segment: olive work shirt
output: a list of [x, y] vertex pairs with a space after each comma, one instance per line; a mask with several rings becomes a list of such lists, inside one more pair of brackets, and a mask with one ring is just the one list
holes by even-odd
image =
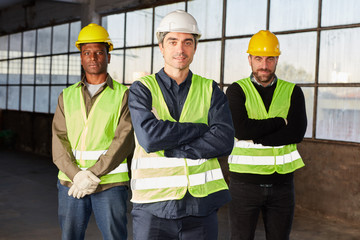
[[[127, 158], [129, 167], [135, 146], [134, 135], [128, 104], [128, 100], [129, 90], [126, 90], [123, 97], [119, 122], [115, 132], [114, 138], [106, 153], [106, 154], [100, 156], [97, 162], [93, 166], [87, 169], [99, 178], [102, 176], [107, 174], [117, 167]], [[54, 116], [52, 126], [52, 149], [53, 161], [56, 166], [72, 180], [77, 173], [81, 170], [76, 163], [68, 137], [65, 117], [64, 112], [63, 93], [60, 93], [58, 100], [58, 104]], [[106, 80], [106, 82], [91, 98], [85, 83], [85, 77], [78, 83], [77, 87], [81, 87], [83, 97], [87, 115], [88, 115], [95, 101], [102, 91], [107, 87], [113, 88], [113, 80], [108, 73]], [[125, 185], [128, 186], [128, 181], [124, 182], [105, 184], [99, 184], [95, 192], [100, 192], [115, 186]], [[67, 181], [60, 180], [61, 184], [69, 187], [73, 184]]]

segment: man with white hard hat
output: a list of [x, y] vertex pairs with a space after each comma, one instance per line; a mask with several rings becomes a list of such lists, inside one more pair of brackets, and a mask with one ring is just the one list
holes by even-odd
[[217, 210], [231, 199], [217, 157], [230, 155], [233, 145], [234, 133], [231, 116], [226, 97], [218, 87], [215, 81], [204, 78], [191, 72], [189, 68], [194, 56], [199, 39], [201, 35], [194, 17], [185, 11], [178, 10], [165, 15], [156, 31], [160, 50], [163, 56], [165, 65], [158, 73], [143, 77], [134, 82], [130, 88], [129, 101], [129, 106], [137, 141], [132, 164], [132, 178], [131, 183], [133, 208], [132, 212], [133, 220], [133, 235], [135, 240], [162, 239], [217, 239], [218, 231]]

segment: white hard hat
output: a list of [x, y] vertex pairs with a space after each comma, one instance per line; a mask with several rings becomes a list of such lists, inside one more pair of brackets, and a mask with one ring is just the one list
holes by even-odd
[[198, 35], [197, 39], [201, 38], [201, 34], [198, 27], [197, 22], [194, 17], [190, 14], [182, 10], [177, 10], [167, 14], [161, 21], [157, 29], [156, 30], [156, 35], [159, 41], [159, 33], [164, 32], [177, 32], [194, 34]]

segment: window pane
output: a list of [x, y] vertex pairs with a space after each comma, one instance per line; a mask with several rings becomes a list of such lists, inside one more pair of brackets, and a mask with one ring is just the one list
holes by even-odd
[[58, 100], [58, 97], [64, 88], [66, 88], [66, 86], [52, 86], [51, 89], [51, 96], [50, 109], [50, 113], [54, 113], [56, 109]]
[[[227, 10], [226, 21], [226, 36], [242, 35], [247, 34], [254, 34], [260, 30], [266, 28], [267, 3], [267, 0], [258, 0], [254, 1], [240, 0], [227, 0], [227, 5], [226, 12]], [[238, 13], [241, 9], [241, 14]]]
[[356, 0], [344, 0], [340, 1], [336, 0], [322, 0], [322, 6], [321, 25], [323, 26], [338, 25], [356, 23], [360, 23], [360, 16], [359, 12], [360, 6], [360, 1]]
[[38, 57], [36, 60], [36, 84], [49, 84], [50, 80], [50, 57]]
[[[69, 83], [72, 84], [80, 81], [81, 75], [81, 65], [80, 54], [78, 53], [76, 54], [71, 54], [69, 57]], [[112, 58], [111, 56], [111, 60], [112, 62]]]
[[32, 86], [24, 86], [22, 87], [21, 98], [21, 110], [24, 111], [33, 111], [33, 104], [34, 98], [33, 100], [34, 91], [34, 87]]
[[7, 82], [7, 75], [8, 69], [7, 71], [8, 63], [7, 61], [0, 61], [0, 84], [6, 84]]
[[150, 44], [152, 43], [151, 38], [152, 40], [152, 9], [145, 9], [141, 10], [127, 13], [126, 30], [126, 45], [129, 46], [136, 46]]
[[59, 53], [63, 53], [68, 51], [69, 33], [69, 25], [67, 24], [62, 24], [64, 25], [60, 25], [54, 26], [53, 31], [53, 52], [54, 54]]
[[306, 138], [310, 138], [312, 137], [313, 123], [313, 118], [314, 100], [314, 88], [310, 87], [301, 87], [302, 90], [304, 94], [305, 102], [306, 106], [307, 122], [307, 129], [305, 135]]
[[158, 46], [156, 47], [154, 47], [153, 58], [153, 69], [152, 73], [156, 73], [161, 70], [164, 66], [164, 60], [161, 52]]
[[126, 54], [125, 63], [125, 83], [131, 84], [130, 83], [142, 76], [150, 74], [151, 49], [152, 48], [137, 48], [135, 49], [127, 49], [125, 53]]
[[80, 51], [76, 48], [75, 44], [78, 38], [78, 35], [81, 29], [81, 26], [79, 21], [78, 21], [70, 24], [70, 51], [73, 52], [73, 51], [77, 52]]
[[50, 54], [50, 50], [51, 50], [50, 46], [51, 40], [51, 28], [49, 27], [46, 28], [38, 29], [37, 44], [37, 55], [43, 55]]
[[220, 83], [220, 68], [221, 48], [221, 44], [220, 40], [215, 42], [209, 42], [199, 43], [192, 63], [190, 66], [190, 68], [193, 73], [209, 79], [215, 80], [216, 82]]
[[318, 0], [304, 0], [300, 1], [292, 0], [293, 1], [285, 0], [271, 0], [270, 15], [270, 31], [278, 31], [300, 29], [311, 28], [317, 26]]
[[212, 38], [216, 38], [221, 37], [222, 31], [222, 24], [223, 0], [209, 0], [205, 1], [201, 0], [188, 1], [188, 12], [194, 16], [197, 21], [200, 31], [202, 34], [201, 39]]
[[279, 40], [281, 53], [276, 71], [277, 76], [282, 79], [295, 83], [315, 83], [316, 40], [316, 32], [310, 32], [308, 33], [302, 33], [283, 35], [279, 35], [277, 36]]
[[6, 109], [6, 89], [8, 88], [1, 86], [0, 87], [0, 109]]
[[4, 35], [6, 36], [1, 36], [0, 39], [0, 59], [7, 59], [8, 55], [8, 35]]
[[19, 110], [19, 98], [20, 100], [19, 93], [19, 89], [21, 89], [17, 86], [9, 86], [8, 89], [8, 97], [7, 99], [8, 109], [13, 110]]
[[251, 69], [248, 62], [248, 55], [246, 52], [248, 47], [249, 38], [243, 39], [225, 40], [225, 60], [224, 67], [225, 65], [224, 72], [224, 83], [230, 84], [234, 82], [243, 78], [249, 77], [251, 73]]
[[[156, 32], [156, 29], [159, 25], [164, 16], [171, 12], [179, 9], [180, 10], [185, 10], [185, 2], [179, 2], [181, 3], [176, 3], [172, 4], [159, 6], [155, 8], [155, 14], [154, 12], [155, 17], [155, 21], [154, 25], [155, 27], [154, 32]], [[158, 43], [157, 38], [155, 33], [154, 36], [154, 43]]]
[[23, 41], [23, 56], [25, 57], [30, 56], [34, 56], [35, 54], [35, 46], [36, 32], [37, 31], [34, 30], [30, 31], [24, 32], [23, 36], [24, 40]]
[[47, 86], [38, 86], [36, 87], [35, 104], [35, 112], [39, 112], [48, 113], [49, 101], [49, 87]]
[[67, 80], [67, 73], [68, 63], [68, 59], [67, 55], [61, 55], [57, 56], [53, 56], [52, 58], [51, 71], [51, 80], [52, 84], [66, 84]]
[[12, 58], [21, 57], [21, 33], [16, 33], [18, 34], [11, 34], [10, 37], [10, 50], [9, 57]]
[[21, 67], [20, 69], [21, 64], [21, 60], [13, 60], [9, 61], [9, 84], [19, 84], [20, 82], [20, 75]]
[[121, 14], [117, 14], [108, 16], [102, 18], [102, 26], [107, 30], [115, 48], [120, 48], [124, 46], [124, 23], [125, 15], [126, 14], [122, 13]]
[[348, 87], [341, 87], [336, 88], [319, 88], [318, 94], [319, 96], [317, 111], [317, 124], [316, 137], [321, 139], [342, 140], [347, 141], [360, 142], [360, 107], [359, 103], [360, 97], [360, 88]]
[[29, 58], [31, 59], [23, 59], [22, 68], [22, 83], [25, 84], [33, 84], [34, 82], [34, 58]]
[[349, 83], [360, 82], [358, 71], [358, 64], [360, 61], [360, 46], [358, 43], [360, 36], [360, 28], [350, 28], [352, 29], [347, 29], [324, 31], [321, 32], [319, 77], [319, 83]]
[[109, 65], [108, 66], [108, 72], [113, 79], [121, 83], [123, 82], [123, 60], [124, 50], [116, 50], [111, 52], [111, 60]]

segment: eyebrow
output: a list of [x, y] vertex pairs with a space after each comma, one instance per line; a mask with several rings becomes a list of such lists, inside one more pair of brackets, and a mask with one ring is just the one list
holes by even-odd
[[[165, 41], [169, 41], [178, 40], [179, 42], [179, 39], [174, 37], [170, 37]], [[185, 39], [183, 40], [185, 41], [195, 41], [191, 38], [187, 38]]]

